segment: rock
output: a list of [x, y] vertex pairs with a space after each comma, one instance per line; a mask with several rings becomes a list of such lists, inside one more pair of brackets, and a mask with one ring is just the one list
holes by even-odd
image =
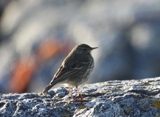
[[[50, 91], [45, 95], [40, 95], [36, 93], [11, 94], [0, 94], [0, 116], [4, 117], [8, 116], [19, 117], [27, 117], [31, 116], [38, 117], [48, 116], [57, 117], [71, 117], [69, 116], [78, 117], [90, 116], [97, 117], [160, 117], [160, 77], [156, 78], [152, 78], [139, 80], [116, 80], [98, 83], [92, 84], [87, 84], [78, 88], [82, 92], [84, 100], [85, 101], [81, 102], [74, 100], [71, 101], [69, 97], [69, 92], [67, 91], [67, 87], [60, 88], [54, 89]], [[73, 95], [76, 99], [76, 92], [73, 92]]]

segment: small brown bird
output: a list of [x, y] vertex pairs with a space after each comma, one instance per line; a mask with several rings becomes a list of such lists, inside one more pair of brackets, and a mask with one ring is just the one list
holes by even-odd
[[[42, 94], [46, 93], [49, 89], [55, 85], [61, 83], [65, 83], [69, 85], [67, 86], [74, 86], [76, 87], [78, 92], [82, 102], [82, 95], [81, 95], [78, 90], [78, 86], [84, 83], [88, 80], [89, 76], [89, 75], [93, 69], [94, 65], [94, 61], [92, 55], [91, 57], [91, 52], [94, 48], [95, 49], [99, 47], [90, 47], [89, 45], [85, 44], [81, 44], [76, 46], [75, 46], [63, 61], [60, 67], [55, 74], [53, 78], [49, 84], [41, 93]], [[71, 94], [71, 89], [70, 92]]]

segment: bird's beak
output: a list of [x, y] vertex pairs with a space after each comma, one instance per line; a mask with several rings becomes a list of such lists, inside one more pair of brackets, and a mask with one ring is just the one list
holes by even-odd
[[92, 47], [92, 50], [99, 48], [97, 47]]

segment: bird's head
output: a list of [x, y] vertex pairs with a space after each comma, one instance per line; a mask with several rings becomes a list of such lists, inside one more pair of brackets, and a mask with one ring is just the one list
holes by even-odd
[[85, 44], [81, 44], [77, 46], [76, 49], [81, 52], [84, 52], [89, 53], [93, 50], [99, 48], [97, 47], [90, 47], [89, 45]]

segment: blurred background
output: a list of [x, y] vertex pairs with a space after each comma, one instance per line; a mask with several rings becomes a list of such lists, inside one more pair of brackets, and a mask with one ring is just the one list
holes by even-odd
[[90, 77], [88, 83], [100, 82], [109, 80], [128, 79], [136, 79], [154, 77], [160, 76], [160, 4], [159, 0], [0, 0], [0, 93], [4, 93], [15, 92], [19, 93], [28, 92], [39, 92], [49, 83], [62, 61], [71, 49], [77, 44], [86, 43], [93, 47], [98, 46], [99, 48], [91, 53], [95, 59], [95, 68]]

